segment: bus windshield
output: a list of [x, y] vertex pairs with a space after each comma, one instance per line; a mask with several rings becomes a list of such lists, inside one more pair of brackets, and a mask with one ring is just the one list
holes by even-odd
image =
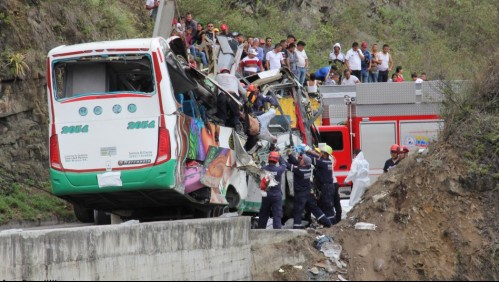
[[57, 61], [54, 65], [53, 72], [55, 84], [54, 89], [56, 98], [60, 100], [89, 95], [123, 93], [152, 94], [155, 90], [155, 84], [151, 61], [150, 57], [146, 54], [134, 54], [132, 55], [115, 55], [84, 57], [60, 61]]

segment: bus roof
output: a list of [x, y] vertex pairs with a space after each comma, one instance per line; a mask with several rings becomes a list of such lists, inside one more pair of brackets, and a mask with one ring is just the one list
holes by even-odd
[[50, 57], [60, 57], [80, 55], [91, 54], [96, 52], [99, 53], [106, 52], [104, 53], [127, 52], [142, 52], [149, 51], [152, 47], [155, 42], [159, 42], [160, 36], [155, 38], [131, 39], [124, 40], [95, 42], [79, 44], [67, 46], [65, 45], [57, 47], [51, 50], [48, 55]]

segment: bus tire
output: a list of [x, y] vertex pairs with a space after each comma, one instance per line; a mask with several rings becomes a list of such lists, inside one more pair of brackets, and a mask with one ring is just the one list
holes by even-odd
[[82, 208], [82, 207], [78, 205], [74, 205], [73, 208], [76, 219], [82, 223], [94, 223], [94, 211], [91, 209]]
[[226, 199], [229, 205], [229, 211], [236, 211], [239, 205], [240, 201], [240, 196], [239, 194], [233, 186], [229, 186], [228, 191], [227, 189]]
[[110, 225], [111, 223], [111, 216], [107, 214], [104, 211], [94, 210], [94, 221], [96, 225]]

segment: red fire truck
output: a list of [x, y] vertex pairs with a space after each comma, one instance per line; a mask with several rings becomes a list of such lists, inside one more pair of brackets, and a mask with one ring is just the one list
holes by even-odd
[[421, 85], [411, 82], [391, 83], [361, 84], [353, 86], [322, 86], [320, 90], [323, 97], [323, 119], [322, 125], [319, 129], [321, 140], [333, 147], [336, 160], [334, 170], [339, 183], [343, 186], [340, 191], [344, 196], [349, 194], [350, 187], [342, 185], [350, 169], [354, 149], [362, 149], [366, 158], [370, 164], [370, 174], [372, 182], [383, 173], [383, 167], [386, 160], [390, 157], [389, 149], [392, 144], [406, 145], [412, 153], [427, 146], [436, 137], [443, 125], [443, 121], [439, 115], [439, 108], [443, 98], [438, 82], [425, 82]]

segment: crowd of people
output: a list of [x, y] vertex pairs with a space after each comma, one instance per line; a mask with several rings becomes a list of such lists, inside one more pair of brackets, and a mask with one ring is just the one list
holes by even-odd
[[[184, 41], [186, 48], [192, 57], [191, 61], [196, 68], [200, 62], [205, 67], [209, 65], [212, 51], [211, 46], [217, 44], [217, 36], [222, 35], [236, 39], [237, 44], [245, 46], [239, 69], [241, 76], [248, 76], [266, 70], [280, 69], [282, 67], [287, 67], [293, 72], [300, 83], [306, 86], [309, 93], [313, 93], [318, 84], [331, 85], [354, 85], [360, 83], [391, 82], [405, 82], [403, 66], [395, 66], [389, 44], [384, 44], [380, 51], [378, 44], [374, 43], [369, 51], [367, 42], [354, 42], [351, 48], [346, 53], [342, 52], [341, 43], [334, 43], [333, 49], [328, 58], [329, 65], [314, 72], [310, 72], [308, 56], [305, 50], [306, 43], [298, 40], [291, 34], [285, 39], [274, 42], [272, 37], [262, 37], [246, 36], [237, 32], [229, 32], [229, 24], [223, 23], [217, 28], [213, 22], [209, 22], [205, 25], [194, 20], [191, 12], [185, 15], [174, 20], [174, 28], [171, 35], [181, 37]], [[150, 11], [151, 18], [155, 19], [159, 5], [159, 0], [146, 0], [146, 9]], [[426, 73], [422, 72], [419, 76], [416, 72], [411, 74], [411, 80], [417, 83], [421, 83], [427, 80]], [[391, 77], [388, 75], [395, 69]]]

